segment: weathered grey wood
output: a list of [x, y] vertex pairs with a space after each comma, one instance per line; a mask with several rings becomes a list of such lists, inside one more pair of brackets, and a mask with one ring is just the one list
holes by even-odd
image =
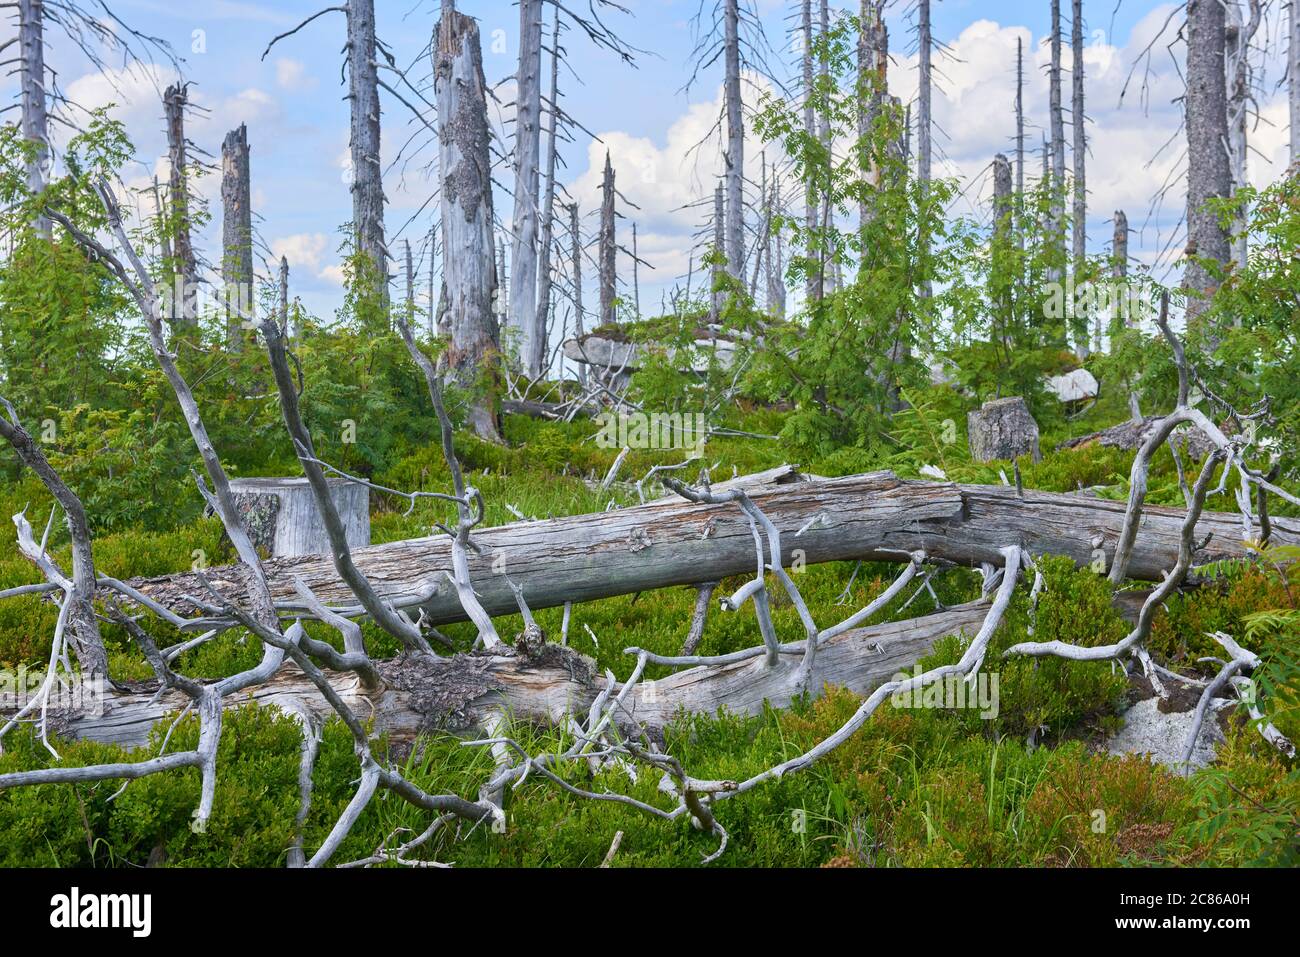
[[510, 314], [516, 318], [521, 332], [520, 347], [524, 370], [531, 377], [540, 376], [543, 347], [537, 328], [537, 283], [538, 269], [541, 100], [541, 78], [543, 15], [543, 0], [519, 0], [520, 30], [517, 75], [514, 163], [515, 173], [510, 287]]
[[[812, 0], [803, 0], [801, 8], [801, 37], [802, 41], [801, 62], [803, 97], [803, 122], [805, 135], [811, 138], [815, 135], [815, 112], [813, 106], [814, 73], [813, 68], [813, 43]], [[818, 198], [813, 184], [809, 183], [805, 191], [805, 229], [808, 236], [816, 235], [818, 224]], [[806, 283], [806, 298], [809, 303], [820, 300], [823, 294], [821, 270], [809, 268]], [[820, 254], [809, 250], [808, 255], [816, 255], [820, 260]]]
[[[721, 180], [715, 188], [713, 217], [714, 249], [715, 256], [726, 257], [726, 201], [724, 184]], [[715, 261], [711, 268], [712, 291], [709, 317], [711, 322], [717, 322], [727, 299], [721, 280], [727, 267], [725, 262]]]
[[168, 87], [164, 94], [164, 108], [170, 165], [168, 199], [174, 266], [170, 320], [174, 328], [192, 328], [197, 326], [197, 264], [191, 237], [190, 197], [188, 189], [188, 144], [185, 131], [185, 111], [188, 105], [188, 83], [178, 83]]
[[[1025, 129], [1023, 95], [1024, 87], [1023, 39], [1018, 36], [1017, 41], [1016, 95], [1015, 104], [1016, 126], [1016, 195], [1023, 198], [1025, 178]], [[1023, 246], [1023, 230], [1017, 231]]]
[[227, 299], [226, 322], [227, 348], [233, 352], [241, 352], [244, 342], [243, 324], [245, 316], [251, 317], [255, 302], [252, 290], [253, 276], [250, 163], [246, 126], [242, 125], [228, 133], [223, 142], [222, 151], [223, 257], [222, 262], [222, 276]]
[[[1065, 249], [1065, 217], [1062, 192], [1065, 188], [1065, 147], [1062, 99], [1062, 48], [1060, 0], [1051, 0], [1050, 29], [1049, 98], [1049, 109], [1052, 187], [1055, 191], [1051, 208], [1051, 225], [1053, 242], [1059, 243], [1063, 261]], [[1049, 281], [1061, 281], [1063, 277], [1062, 267], [1054, 265], [1048, 272]]]
[[[268, 551], [274, 559], [330, 554], [330, 545], [324, 524], [306, 478], [250, 478], [231, 480], [231, 489], [242, 520], [255, 545]], [[369, 491], [367, 487], [340, 479], [329, 479], [330, 493], [342, 519], [349, 547], [358, 548], [370, 545]]]
[[[20, 97], [21, 101], [21, 123], [23, 139], [37, 147], [26, 161], [27, 190], [33, 195], [41, 194], [46, 184], [46, 166], [49, 156], [48, 110], [45, 90], [44, 31], [44, 0], [18, 0]], [[32, 223], [38, 235], [50, 237], [51, 225], [47, 217], [38, 215]]]
[[1031, 455], [1036, 462], [1041, 458], [1038, 427], [1022, 397], [1009, 397], [984, 403], [981, 409], [968, 413], [968, 438], [972, 457], [978, 462], [1015, 459], [1023, 455]]
[[1289, 4], [1289, 37], [1287, 49], [1288, 67], [1288, 90], [1290, 133], [1290, 160], [1293, 165], [1300, 163], [1300, 4], [1293, 2]]
[[549, 334], [553, 290], [552, 259], [554, 232], [558, 146], [557, 132], [559, 108], [560, 12], [558, 6], [555, 12], [552, 36], [550, 89], [550, 108], [547, 118], [547, 148], [545, 177], [541, 210], [541, 229], [538, 268], [538, 293], [531, 352], [525, 350], [525, 363], [530, 375], [536, 377], [542, 376], [550, 359]]
[[616, 181], [609, 152], [607, 151], [601, 189], [602, 201], [598, 253], [600, 301], [600, 321], [602, 325], [609, 326], [615, 324], [617, 319], [615, 303], [617, 295]]
[[[886, 472], [755, 490], [750, 496], [782, 531], [786, 560], [798, 549], [806, 563], [862, 559], [894, 561], [920, 547], [936, 557], [970, 566], [999, 561], [1004, 544], [1019, 541], [1034, 554], [1060, 554], [1085, 566], [1114, 553], [1127, 503], [1026, 490], [1022, 500], [1013, 488], [904, 481]], [[512, 614], [518, 609], [506, 576], [520, 585], [533, 609], [754, 573], [753, 537], [742, 511], [734, 506], [696, 506], [676, 500], [619, 510], [480, 529], [472, 537], [480, 552], [469, 554], [470, 569], [484, 608], [492, 615]], [[451, 546], [444, 535], [356, 549], [353, 557], [381, 597], [403, 606], [422, 605], [432, 623], [464, 620], [464, 612], [448, 579]], [[1147, 506], [1129, 572], [1134, 579], [1156, 580], [1175, 563], [1184, 510]], [[301, 578], [322, 600], [347, 608], [355, 602], [326, 557], [267, 562], [267, 570], [277, 602], [295, 603], [294, 577]], [[1196, 527], [1197, 541], [1212, 535], [1200, 562], [1244, 555], [1238, 515], [1206, 513]], [[183, 596], [203, 592], [196, 575], [186, 573], [133, 582], [147, 596], [188, 615], [192, 610]], [[232, 566], [205, 572], [218, 588], [235, 599], [244, 595], [244, 570]], [[1300, 521], [1274, 518], [1274, 543], [1300, 543]], [[798, 538], [793, 534], [817, 518]]]
[[446, 0], [434, 39], [436, 61], [435, 80], [440, 148], [441, 214], [444, 255], [444, 284], [447, 292], [451, 334], [448, 362], [454, 380], [474, 393], [468, 420], [479, 437], [498, 442], [496, 365], [499, 354], [499, 330], [493, 308], [496, 274], [493, 262], [493, 221], [489, 135], [480, 37], [476, 21], [456, 11], [452, 2]]
[[724, 98], [727, 127], [727, 146], [725, 155], [726, 211], [725, 243], [722, 248], [726, 256], [726, 268], [734, 280], [743, 277], [745, 251], [743, 186], [745, 154], [744, 146], [745, 132], [742, 104], [739, 0], [723, 0], [724, 42]]
[[381, 158], [381, 119], [374, 0], [346, 0], [347, 38], [348, 97], [350, 105], [350, 157], [352, 168], [351, 190], [353, 210], [353, 222], [358, 252], [368, 257], [373, 266], [377, 284], [375, 292], [383, 303], [388, 303], [388, 250], [385, 237], [383, 188]]
[[[1075, 272], [1084, 266], [1086, 255], [1087, 198], [1086, 193], [1086, 162], [1087, 146], [1085, 102], [1085, 79], [1082, 0], [1073, 0], [1071, 41], [1072, 53], [1072, 135], [1073, 179], [1072, 248]], [[1078, 355], [1083, 359], [1092, 352], [1091, 331], [1085, 328], [1079, 338]], [[1096, 338], [1101, 339], [1098, 329]]]
[[1231, 193], [1231, 171], [1228, 153], [1227, 96], [1225, 69], [1226, 26], [1224, 4], [1219, 0], [1187, 0], [1187, 58], [1185, 112], [1188, 152], [1187, 227], [1189, 252], [1182, 285], [1191, 293], [1187, 305], [1188, 322], [1195, 322], [1207, 306], [1206, 296], [1213, 293], [1218, 283], [1193, 257], [1226, 263], [1230, 255], [1228, 234], [1220, 223], [1219, 214], [1205, 205], [1211, 200], [1228, 198]]
[[[367, 695], [354, 674], [333, 678], [334, 691], [354, 712], [375, 720], [375, 734], [387, 734], [392, 743], [408, 742], [418, 732], [441, 728], [455, 732], [483, 727], [491, 714], [506, 711], [516, 720], [555, 724], [569, 714], [585, 714], [606, 683], [588, 658], [551, 643], [538, 656], [460, 655], [445, 659], [428, 656], [407, 656], [378, 664], [384, 686]], [[654, 735], [682, 712], [716, 714], [719, 709], [741, 715], [760, 714], [764, 700], [778, 708], [788, 706], [799, 689], [794, 681], [804, 642], [793, 642], [776, 667], [768, 670], [760, 658], [740, 664], [696, 667], [635, 688], [626, 701], [631, 715]], [[975, 603], [918, 619], [853, 630], [830, 639], [819, 648], [809, 688], [816, 698], [828, 683], [864, 696], [930, 651], [936, 641], [951, 634], [975, 632], [987, 611], [987, 604]], [[133, 693], [111, 692], [104, 697], [102, 708], [50, 714], [51, 726], [65, 737], [136, 747], [146, 744], [152, 727], [169, 714], [184, 710], [189, 700], [175, 690], [158, 696], [152, 683]], [[272, 680], [222, 704], [237, 708], [249, 702], [307, 713], [322, 721], [335, 713], [298, 669], [286, 663]], [[14, 702], [0, 694], [0, 716], [14, 709]]]

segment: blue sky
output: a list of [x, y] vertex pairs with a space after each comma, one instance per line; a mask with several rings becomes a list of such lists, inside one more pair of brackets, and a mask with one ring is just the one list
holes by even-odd
[[[261, 57], [269, 40], [325, 5], [291, 0], [276, 3], [115, 0], [112, 8], [128, 23], [169, 40], [184, 58], [194, 101], [210, 111], [191, 122], [190, 137], [214, 155], [226, 130], [246, 121], [251, 145], [255, 212], [266, 247], [291, 261], [294, 291], [317, 315], [330, 316], [340, 297], [337, 230], [351, 215], [346, 180], [348, 122], [340, 76], [343, 15], [329, 13]], [[610, 12], [606, 20], [643, 53], [633, 69], [572, 31], [566, 41], [574, 71], [562, 79], [568, 110], [604, 142], [582, 135], [565, 147], [562, 181], [586, 210], [592, 210], [605, 149], [612, 153], [622, 192], [636, 205], [642, 255], [657, 268], [642, 271], [642, 299], [649, 312], [687, 270], [698, 214], [680, 207], [710, 190], [721, 165], [718, 139], [688, 156], [688, 148], [706, 134], [717, 117], [720, 70], [715, 67], [684, 93], [698, 0], [622, 0], [632, 15]], [[1139, 53], [1173, 9], [1173, 5], [1129, 0], [1084, 0], [1089, 107], [1090, 249], [1105, 249], [1113, 210], [1124, 207], [1135, 230], [1132, 253], [1151, 262], [1176, 233], [1182, 210], [1179, 81], [1165, 38], [1156, 45], [1145, 109], [1132, 90], [1121, 107], [1118, 94]], [[934, 0], [934, 34], [952, 53], [935, 61], [942, 75], [935, 98], [939, 173], [963, 178], [969, 189], [956, 213], [980, 215], [987, 201], [986, 168], [995, 151], [1011, 149], [1014, 42], [1022, 38], [1031, 67], [1045, 63], [1049, 1]], [[90, 106], [115, 101], [139, 152], [127, 182], [140, 188], [166, 169], [159, 89], [172, 79], [166, 67], [104, 76], [55, 32], [48, 57], [67, 93]], [[416, 214], [429, 197], [431, 149], [411, 150], [387, 175], [389, 238], [409, 238], [420, 252], [435, 206]], [[437, 0], [377, 0], [378, 31], [418, 85], [427, 79], [427, 59], [421, 61], [436, 16]], [[512, 100], [518, 11], [505, 0], [463, 0], [461, 8], [482, 22], [486, 74], [505, 104]], [[1275, 177], [1284, 159], [1286, 109], [1269, 76], [1261, 105], [1265, 120], [1255, 135], [1251, 174], [1259, 182]], [[895, 0], [887, 11], [892, 45], [891, 88], [906, 101], [915, 92], [915, 39], [911, 0]], [[750, 0], [760, 13], [777, 72], [788, 79], [787, 19], [796, 6], [784, 0]], [[429, 135], [404, 107], [384, 94], [384, 159], [390, 164], [403, 143], [426, 143]], [[1041, 70], [1030, 70], [1027, 94], [1031, 144], [1046, 120], [1047, 81]], [[502, 193], [497, 200], [498, 215], [508, 222], [512, 201]], [[204, 238], [210, 258], [216, 260], [216, 223]], [[199, 188], [215, 199], [219, 178], [213, 174]], [[1162, 206], [1153, 209], [1152, 198], [1165, 184], [1172, 184]], [[749, 150], [755, 180], [760, 146]]]

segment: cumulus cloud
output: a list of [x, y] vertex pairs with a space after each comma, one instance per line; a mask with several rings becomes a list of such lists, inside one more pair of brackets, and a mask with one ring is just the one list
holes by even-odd
[[275, 61], [276, 82], [279, 87], [290, 92], [304, 92], [312, 90], [319, 86], [316, 78], [308, 74], [306, 66], [300, 61], [292, 58], [282, 57]]

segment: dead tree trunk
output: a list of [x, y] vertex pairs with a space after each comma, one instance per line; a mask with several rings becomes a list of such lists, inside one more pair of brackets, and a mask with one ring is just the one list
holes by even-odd
[[[917, 178], [923, 192], [927, 193], [932, 176], [932, 38], [930, 0], [918, 0], [918, 41], [919, 45], [918, 86]], [[920, 283], [919, 293], [922, 298], [930, 298], [931, 286], [927, 278]], [[928, 251], [928, 236], [924, 233], [919, 237], [923, 253]]]
[[[1072, 234], [1073, 268], [1076, 275], [1083, 266], [1086, 256], [1086, 222], [1087, 208], [1086, 185], [1086, 165], [1087, 143], [1085, 123], [1085, 82], [1082, 0], [1073, 0], [1072, 13], [1072, 125], [1073, 139], [1072, 148], [1074, 164]], [[1085, 327], [1078, 341], [1079, 357], [1086, 358], [1091, 354], [1090, 331]]]
[[[585, 316], [583, 292], [583, 275], [582, 264], [583, 246], [581, 235], [579, 207], [576, 201], [568, 206], [570, 217], [569, 223], [570, 235], [570, 274], [575, 327], [574, 336], [580, 340], [585, 334]], [[578, 368], [579, 383], [585, 386], [587, 375], [586, 363], [579, 363]]]
[[725, 70], [724, 95], [727, 125], [726, 176], [726, 220], [724, 252], [727, 260], [727, 271], [735, 280], [743, 278], [745, 252], [744, 229], [744, 143], [745, 133], [743, 113], [740, 67], [739, 0], [724, 0], [724, 50]]
[[244, 321], [252, 316], [256, 301], [252, 291], [254, 274], [252, 240], [250, 165], [246, 126], [242, 124], [224, 138], [222, 149], [223, 257], [223, 281], [226, 300], [226, 346], [233, 354], [242, 351], [244, 344]]
[[[1247, 131], [1249, 110], [1251, 102], [1251, 71], [1250, 56], [1251, 44], [1262, 19], [1262, 6], [1260, 0], [1248, 0], [1249, 16], [1243, 19], [1241, 3], [1235, 0], [1228, 5], [1225, 28], [1226, 78], [1228, 94], [1228, 144], [1234, 195], [1247, 184], [1248, 136]], [[1239, 209], [1234, 219], [1232, 244], [1234, 261], [1239, 269], [1246, 268], [1248, 256], [1248, 243], [1245, 209]]]
[[993, 190], [994, 238], [1000, 244], [1005, 244], [1011, 236], [1013, 204], [1012, 173], [1010, 163], [1003, 154], [997, 154], [992, 163]]
[[174, 330], [197, 328], [197, 265], [191, 237], [190, 197], [188, 190], [188, 144], [185, 131], [185, 113], [188, 103], [187, 84], [170, 85], [163, 95], [170, 166], [168, 195], [172, 246], [174, 255], [171, 323]]
[[[816, 126], [814, 106], [814, 93], [812, 0], [803, 0], [801, 11], [802, 41], [802, 79], [804, 92], [803, 119], [805, 135], [810, 138], [816, 134]], [[818, 233], [818, 197], [815, 185], [809, 181], [805, 193], [805, 227], [808, 246], [819, 246], [815, 238]], [[824, 257], [819, 248], [814, 254], [811, 248], [809, 258], [816, 261], [809, 263], [806, 285], [806, 298], [810, 303], [821, 299], [823, 294], [821, 263]]]
[[[1015, 488], [904, 481], [886, 472], [782, 485], [745, 486], [751, 498], [779, 529], [792, 531], [783, 538], [787, 563], [797, 547], [808, 564], [857, 559], [892, 561], [921, 548], [931, 557], [973, 567], [996, 560], [1005, 541], [1019, 541], [1033, 554], [1067, 555], [1083, 567], [1103, 558], [1109, 566], [1124, 523], [1126, 503], [1074, 495], [1026, 491], [1021, 499]], [[468, 556], [474, 587], [489, 615], [516, 613], [516, 600], [505, 575], [492, 571], [503, 563], [534, 609], [754, 573], [754, 540], [744, 514], [724, 506], [698, 506], [671, 499], [627, 509], [475, 530], [478, 552]], [[353, 557], [382, 599], [403, 608], [422, 607], [433, 624], [465, 619], [465, 612], [445, 572], [451, 565], [451, 541], [440, 536], [357, 549]], [[1176, 561], [1185, 513], [1180, 509], [1147, 507], [1127, 576], [1156, 582]], [[290, 609], [298, 601], [294, 580], [299, 578], [323, 601], [335, 607], [350, 607], [356, 600], [327, 557], [266, 564], [274, 598]], [[1198, 563], [1244, 555], [1241, 515], [1205, 513], [1196, 525], [1196, 542], [1212, 536]], [[184, 596], [202, 592], [203, 584], [191, 573], [132, 582], [145, 595], [184, 614], [193, 611]], [[214, 587], [233, 599], [245, 598], [245, 571], [233, 566], [205, 572]], [[1274, 518], [1273, 543], [1300, 544], [1300, 521]], [[808, 526], [796, 540], [791, 533]]]
[[1290, 159], [1293, 166], [1300, 162], [1300, 3], [1293, 0], [1289, 5], [1288, 71], [1289, 85], [1288, 93], [1290, 129]]
[[[826, 189], [821, 198], [820, 225], [823, 231], [823, 252], [821, 257], [820, 280], [824, 294], [832, 294], [837, 290], [838, 282], [835, 266], [838, 260], [837, 238], [834, 228], [834, 212], [830, 190]], [[829, 112], [825, 110], [819, 118], [818, 135], [829, 167], [833, 168], [835, 164], [833, 151], [834, 147]], [[829, 0], [819, 0], [819, 32], [824, 42], [828, 41], [830, 32]], [[819, 81], [825, 86], [830, 86], [830, 63], [824, 59], [818, 65]]]
[[614, 172], [610, 156], [607, 152], [602, 184], [602, 206], [598, 252], [600, 295], [600, 319], [603, 326], [611, 326], [616, 323], [617, 273], [616, 200], [617, 196]]
[[[858, 49], [859, 104], [858, 133], [861, 150], [868, 151], [874, 150], [873, 133], [887, 95], [888, 38], [883, 18], [883, 4], [878, 0], [862, 0], [860, 11], [860, 35]], [[864, 158], [869, 167], [866, 172], [873, 188], [880, 189], [881, 183], [879, 163], [868, 153]], [[865, 197], [859, 207], [860, 230], [864, 233], [872, 217], [872, 203]]]
[[1051, 208], [1051, 233], [1054, 247], [1059, 245], [1061, 264], [1053, 264], [1048, 272], [1049, 280], [1059, 282], [1064, 278], [1065, 242], [1065, 218], [1063, 202], [1063, 192], [1065, 188], [1065, 147], [1062, 99], [1062, 49], [1060, 0], [1051, 0], [1051, 24], [1049, 78], [1049, 101], [1051, 156], [1051, 186], [1053, 193]]
[[536, 332], [533, 354], [525, 356], [526, 362], [534, 364], [537, 370], [529, 375], [539, 376], [544, 373], [549, 353], [551, 302], [553, 288], [552, 265], [552, 250], [554, 239], [556, 172], [558, 157], [557, 130], [559, 107], [560, 15], [557, 7], [553, 28], [550, 88], [550, 109], [547, 126], [547, 151], [545, 179], [541, 212], [541, 229], [539, 257], [537, 316], [534, 327]]
[[517, 318], [521, 334], [521, 356], [525, 373], [532, 378], [540, 377], [544, 344], [539, 336], [537, 298], [539, 215], [538, 197], [540, 176], [541, 74], [543, 23], [543, 0], [520, 0], [520, 48], [517, 79], [514, 163], [515, 169], [512, 262], [509, 292], [511, 314]]
[[455, 253], [444, 258], [444, 282], [447, 289], [451, 334], [448, 362], [455, 379], [474, 394], [469, 421], [477, 436], [499, 442], [498, 418], [499, 388], [499, 331], [493, 311], [494, 284], [491, 173], [485, 87], [478, 27], [473, 19], [456, 11], [451, 0], [446, 0], [434, 40], [436, 55], [435, 81], [440, 147], [442, 233], [445, 249]]
[[[536, 659], [523, 654], [406, 657], [377, 663], [382, 682], [368, 693], [350, 672], [330, 678], [334, 693], [355, 713], [374, 717], [374, 735], [386, 734], [391, 743], [409, 743], [418, 733], [435, 728], [461, 732], [490, 727], [495, 716], [508, 712], [517, 721], [552, 725], [570, 713], [584, 715], [608, 684], [587, 657], [550, 643]], [[795, 679], [804, 641], [787, 645], [776, 668], [757, 657], [743, 663], [702, 665], [655, 680], [655, 693], [629, 695], [622, 721], [632, 719], [657, 738], [680, 713], [717, 715], [719, 708], [740, 716], [760, 715], [764, 707], [787, 708], [802, 688]], [[828, 684], [864, 696], [929, 653], [937, 641], [954, 634], [974, 634], [989, 611], [988, 602], [974, 602], [920, 618], [846, 631], [826, 640], [818, 651], [808, 689], [817, 698]], [[69, 713], [61, 730], [67, 738], [109, 743], [128, 748], [145, 746], [153, 727], [167, 715], [185, 710], [188, 702], [179, 692], [108, 695], [100, 716], [87, 709]], [[313, 721], [323, 721], [336, 714], [314, 685], [296, 672], [285, 671], [270, 682], [226, 701], [228, 707], [244, 706], [250, 701], [273, 708], [293, 701], [309, 713]], [[11, 706], [0, 696], [0, 715]]]
[[347, 0], [347, 53], [350, 111], [350, 156], [352, 172], [353, 229], [356, 237], [357, 251], [366, 258], [373, 270], [374, 295], [385, 306], [388, 302], [388, 255], [384, 223], [384, 196], [381, 159], [381, 114], [375, 27], [374, 0]]
[[725, 221], [726, 212], [724, 183], [719, 182], [715, 190], [713, 221], [714, 239], [713, 243], [715, 260], [711, 269], [712, 281], [712, 291], [710, 311], [710, 320], [716, 323], [726, 302], [723, 279], [726, 271], [725, 263], [717, 261], [716, 257], [725, 257], [726, 232]]
[[1226, 265], [1230, 256], [1228, 232], [1220, 225], [1218, 213], [1206, 206], [1211, 200], [1229, 198], [1233, 187], [1228, 152], [1227, 96], [1224, 59], [1226, 32], [1224, 4], [1219, 0], [1187, 0], [1187, 68], [1185, 110], [1188, 150], [1187, 234], [1187, 262], [1183, 283], [1189, 294], [1187, 313], [1189, 322], [1195, 323], [1208, 306], [1208, 299], [1217, 288], [1218, 280], [1198, 259]]
[[[1025, 128], [1023, 95], [1024, 89], [1023, 38], [1017, 37], [1017, 80], [1015, 106], [1016, 120], [1016, 193], [1017, 197], [1023, 197], [1025, 180]], [[1023, 242], [1023, 231], [1019, 231], [1022, 235]]]
[[[785, 320], [787, 305], [787, 294], [785, 282], [785, 261], [784, 236], [780, 229], [770, 230], [772, 251], [768, 259], [769, 266], [767, 296], [769, 314], [776, 320]], [[784, 211], [781, 196], [780, 177], [774, 177], [771, 193], [771, 208], [776, 217], [783, 217]]]
[[[46, 167], [49, 160], [49, 139], [47, 101], [45, 92], [44, 29], [44, 0], [18, 0], [19, 36], [19, 68], [21, 88], [21, 122], [23, 139], [36, 147], [26, 162], [26, 181], [28, 192], [34, 196], [40, 194], [46, 186]], [[37, 234], [48, 239], [51, 234], [50, 220], [44, 216], [37, 216], [32, 224]]]

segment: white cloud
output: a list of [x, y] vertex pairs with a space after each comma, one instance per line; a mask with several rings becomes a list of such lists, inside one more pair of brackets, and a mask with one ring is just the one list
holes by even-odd
[[306, 66], [300, 61], [286, 56], [275, 60], [276, 83], [280, 88], [293, 92], [305, 92], [315, 89], [318, 85], [317, 79], [307, 73]]

